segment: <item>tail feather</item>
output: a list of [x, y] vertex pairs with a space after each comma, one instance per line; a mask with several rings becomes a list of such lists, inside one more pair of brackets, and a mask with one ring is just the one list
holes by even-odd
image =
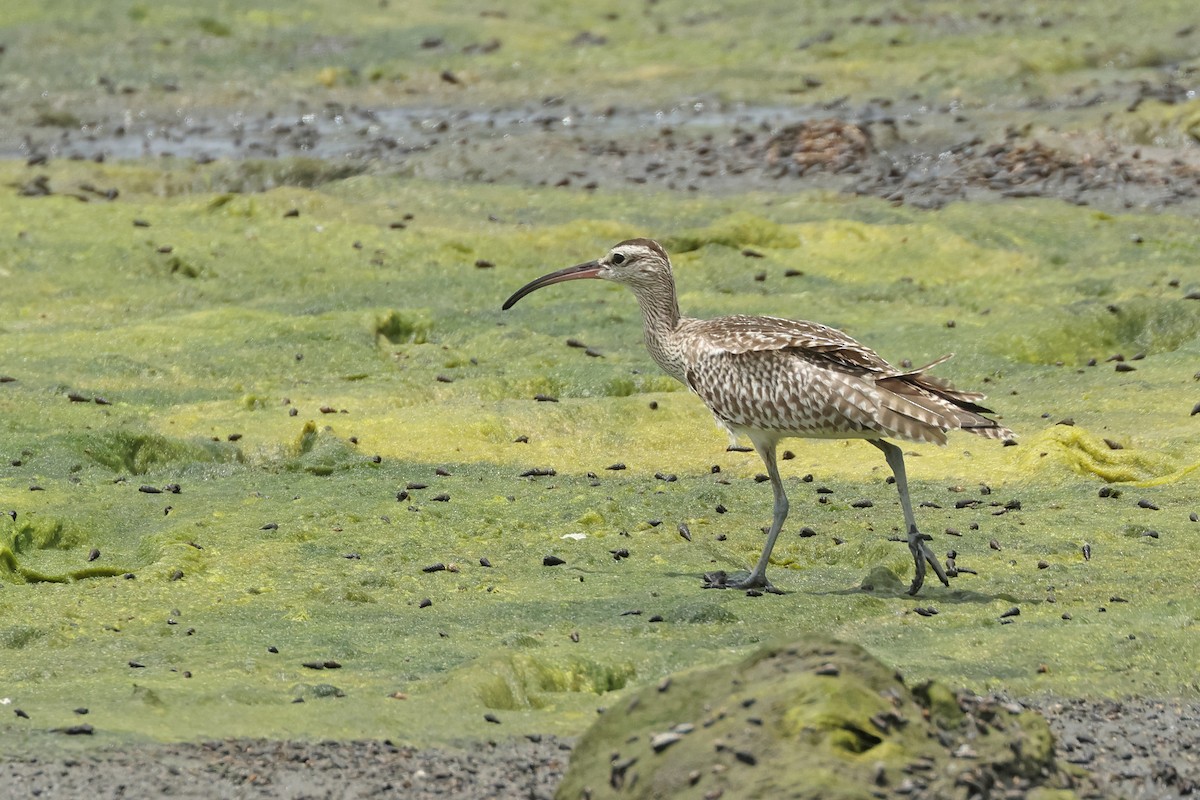
[[[923, 367], [900, 374], [877, 379], [876, 386], [887, 391], [882, 400], [883, 407], [892, 414], [907, 419], [907, 424], [889, 424], [900, 436], [921, 441], [945, 443], [945, 431], [957, 429], [989, 438], [1000, 439], [1014, 438], [1012, 431], [996, 421], [983, 415], [994, 412], [978, 403], [986, 397], [982, 393], [957, 390], [947, 379], [925, 374], [926, 370], [947, 360], [950, 356], [946, 356]], [[900, 423], [893, 418], [884, 422]]]

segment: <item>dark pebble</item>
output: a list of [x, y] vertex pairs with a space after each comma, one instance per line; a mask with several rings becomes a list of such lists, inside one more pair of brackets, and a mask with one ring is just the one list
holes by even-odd
[[267, 652], [273, 654], [278, 654], [279, 652], [277, 647], [272, 645], [267, 647]]
[[556, 476], [556, 470], [552, 468], [533, 468], [525, 471], [520, 474], [520, 477], [535, 477]]
[[1138, 501], [1137, 505], [1141, 508], [1151, 510], [1160, 510], [1158, 506], [1151, 501], [1147, 499], [1143, 498]]
[[58, 732], [67, 735], [91, 735], [95, 732], [92, 725], [85, 723], [83, 724], [53, 729], [53, 732]]
[[321, 670], [325, 669], [325, 665], [323, 661], [309, 661], [307, 662], [302, 662], [301, 666], [309, 669], [316, 670]]
[[798, 535], [802, 538], [810, 538], [816, 536], [817, 532], [811, 527], [806, 526], [801, 528]]
[[1020, 609], [1015, 606], [1009, 609], [1001, 614], [999, 618], [1003, 619], [1020, 615]]
[[928, 617], [936, 615], [939, 613], [934, 607], [918, 607], [914, 609], [915, 613], [924, 617]]
[[272, 522], [264, 525], [259, 529], [265, 531], [270, 530], [275, 530], [279, 527], [277, 523]]
[[152, 494], [157, 494], [161, 493], [161, 489], [153, 486], [143, 485], [139, 487], [138, 491], [143, 493]]
[[1099, 488], [1098, 492], [1098, 496], [1102, 498], [1117, 498], [1121, 496], [1121, 490], [1108, 486]]
[[131, 668], [145, 668], [145, 665], [135, 660], [130, 660], [127, 665]]
[[1190, 416], [1194, 416], [1200, 413], [1200, 402], [1198, 402], [1191, 408]]
[[681, 537], [687, 541], [691, 543], [692, 539], [690, 530], [686, 523], [680, 523], [678, 526], [678, 530]]
[[30, 719], [30, 715], [18, 708], [13, 710], [17, 717], [24, 719]]
[[719, 503], [714, 509], [716, 513], [721, 514], [726, 513], [728, 509], [723, 505]]
[[658, 401], [650, 401], [648, 404], [648, 408], [651, 410], [657, 410], [659, 406]]
[[861, 499], [851, 503], [851, 507], [856, 508], [873, 508], [873, 502], [867, 499]]
[[430, 498], [431, 501], [436, 502], [450, 502], [450, 495], [443, 493]]
[[997, 539], [993, 538], [989, 540], [989, 546], [992, 550], [1001, 551], [1001, 546]]
[[474, 263], [474, 267], [482, 269], [487, 269], [494, 268], [495, 264], [491, 261], [486, 259], [477, 259]]
[[606, 470], [617, 471], [625, 470], [627, 466], [623, 463], [618, 462], [611, 465], [605, 468]]
[[748, 765], [753, 766], [757, 764], [757, 758], [750, 752], [743, 750], [739, 750], [734, 753], [735, 757], [738, 761]]
[[552, 396], [538, 393], [534, 397], [535, 401], [540, 402], [559, 402], [558, 398]]
[[542, 559], [543, 566], [551, 567], [565, 564], [566, 560], [554, 555], [547, 555]]
[[958, 530], [954, 528], [946, 528], [944, 532], [948, 535], [961, 537], [962, 533]]
[[831, 663], [827, 663], [817, 667], [814, 671], [815, 675], [826, 676], [836, 676], [840, 674], [840, 668], [836, 665]]
[[406, 485], [406, 489], [411, 490], [419, 490], [427, 488], [427, 484], [423, 483], [411, 482]]
[[1089, 561], [1091, 556], [1091, 549], [1090, 545], [1085, 543], [1082, 547], [1082, 554], [1085, 560], [1085, 561]]
[[489, 559], [485, 557], [480, 557], [479, 562], [480, 566], [489, 568], [493, 566], [492, 565]]
[[177, 569], [172, 572], [170, 579], [172, 581], [176, 581], [180, 580], [184, 577], [184, 573], [181, 569]]
[[422, 570], [425, 573], [430, 573], [442, 571], [446, 569], [446, 564], [439, 562], [434, 564], [423, 567]]
[[656, 623], [663, 622], [664, 618], [660, 615], [655, 615], [651, 616], [647, 621], [651, 623]]
[[1158, 531], [1154, 530], [1145, 530], [1140, 536], [1156, 539], [1160, 539], [1160, 535]]
[[628, 610], [621, 613], [620, 616], [638, 616], [642, 615], [643, 611], [639, 609], [635, 609], [631, 610]]
[[727, 452], [752, 452], [753, 448], [748, 446], [732, 444], [727, 446]]
[[494, 724], [501, 724], [500, 719], [495, 715], [489, 712], [484, 714], [484, 719], [488, 722]]
[[418, 605], [419, 608], [427, 608], [432, 606], [432, 600], [429, 598], [423, 598]]
[[625, 558], [628, 558], [630, 554], [628, 548], [617, 548], [619, 549], [609, 550], [610, 554], [613, 556], [614, 560], [619, 561]]
[[1136, 367], [1126, 363], [1117, 363], [1114, 368], [1116, 372], [1129, 372], [1136, 371]]
[[92, 548], [88, 556], [87, 561], [92, 562], [98, 559], [101, 555], [101, 551], [97, 548]]
[[1041, 570], [1042, 569], [1046, 569], [1050, 567], [1050, 562], [1043, 560], [1039, 560], [1037, 563], [1037, 568]]

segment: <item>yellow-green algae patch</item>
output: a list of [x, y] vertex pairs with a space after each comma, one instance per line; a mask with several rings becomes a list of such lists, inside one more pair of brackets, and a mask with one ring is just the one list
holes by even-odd
[[[31, 718], [0, 717], [5, 745], [36, 746], [84, 705], [100, 737], [376, 736], [426, 742], [534, 731], [577, 734], [610, 698], [681, 668], [732, 660], [762, 642], [818, 629], [861, 644], [913, 678], [1021, 694], [1194, 694], [1200, 609], [1194, 565], [1198, 446], [1194, 374], [1199, 353], [1192, 272], [1200, 251], [1190, 219], [1106, 215], [1045, 201], [924, 211], [823, 194], [678, 200], [657, 194], [571, 195], [498, 186], [458, 187], [366, 176], [252, 194], [193, 193], [218, 167], [164, 170], [54, 161], [38, 168], [60, 192], [84, 182], [121, 189], [114, 203], [0, 195], [0, 376], [0, 476], [0, 694]], [[502, 314], [500, 302], [539, 273], [595, 257], [616, 240], [639, 234], [699, 243], [675, 260], [683, 309], [698, 316], [745, 311], [815, 319], [843, 328], [895, 362], [958, 354], [937, 373], [991, 395], [989, 402], [1022, 440], [1016, 448], [957, 434], [947, 448], [905, 446], [920, 525], [969, 572], [911, 599], [902, 592], [912, 564], [898, 536], [901, 510], [879, 454], [859, 442], [789, 442], [783, 469], [793, 508], [771, 572], [784, 594], [756, 598], [699, 589], [702, 572], [752, 564], [771, 505], [755, 453], [732, 452], [700, 402], [656, 371], [642, 348], [637, 304], [622, 289], [594, 281], [547, 288]], [[0, 184], [21, 184], [29, 168], [2, 164]], [[414, 216], [404, 231], [389, 227], [399, 208]]]

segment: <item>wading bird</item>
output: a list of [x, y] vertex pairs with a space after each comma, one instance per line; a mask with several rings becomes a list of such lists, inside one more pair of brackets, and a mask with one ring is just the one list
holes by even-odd
[[723, 428], [749, 439], [766, 466], [774, 494], [773, 518], [760, 559], [747, 575], [729, 576], [719, 571], [704, 576], [710, 588], [773, 589], [766, 576], [768, 561], [789, 509], [776, 458], [776, 445], [783, 438], [863, 439], [882, 451], [895, 479], [916, 571], [908, 594], [919, 592], [929, 565], [943, 584], [950, 585], [946, 573], [917, 527], [908, 490], [902, 450], [886, 438], [945, 445], [947, 432], [958, 429], [989, 438], [1008, 439], [1012, 432], [983, 414], [991, 411], [977, 404], [985, 395], [957, 390], [944, 380], [925, 373], [949, 355], [917, 370], [896, 370], [873, 351], [838, 330], [817, 323], [766, 316], [733, 315], [711, 319], [686, 318], [680, 314], [670, 261], [664, 249], [655, 241], [638, 238], [616, 244], [602, 258], [545, 275], [520, 288], [503, 305], [504, 311], [538, 288], [565, 281], [594, 278], [620, 283], [633, 290], [642, 311], [645, 343], [653, 360], [668, 374], [685, 384], [707, 405]]

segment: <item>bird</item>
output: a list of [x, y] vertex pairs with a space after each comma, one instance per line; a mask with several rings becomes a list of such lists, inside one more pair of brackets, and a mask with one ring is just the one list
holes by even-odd
[[534, 291], [559, 282], [598, 278], [631, 288], [641, 309], [646, 349], [660, 368], [695, 392], [730, 436], [748, 438], [766, 467], [773, 492], [773, 517], [761, 555], [751, 571], [730, 575], [718, 570], [705, 575], [705, 587], [778, 592], [766, 576], [771, 553], [790, 510], [777, 462], [777, 444], [785, 438], [862, 439], [881, 450], [893, 474], [903, 512], [907, 543], [914, 561], [914, 577], [907, 593], [915, 596], [923, 586], [928, 564], [942, 584], [949, 587], [947, 573], [927, 544], [932, 538], [918, 530], [906, 477], [903, 450], [889, 439], [945, 445], [948, 431], [959, 430], [992, 439], [1009, 440], [1015, 435], [1006, 426], [984, 415], [996, 413], [979, 404], [984, 394], [955, 389], [949, 381], [927, 373], [953, 354], [916, 369], [898, 369], [843, 332], [820, 323], [769, 316], [732, 315], [708, 319], [687, 318], [680, 313], [670, 258], [659, 242], [637, 237], [614, 245], [601, 258], [546, 274], [516, 290], [501, 307], [506, 311]]

